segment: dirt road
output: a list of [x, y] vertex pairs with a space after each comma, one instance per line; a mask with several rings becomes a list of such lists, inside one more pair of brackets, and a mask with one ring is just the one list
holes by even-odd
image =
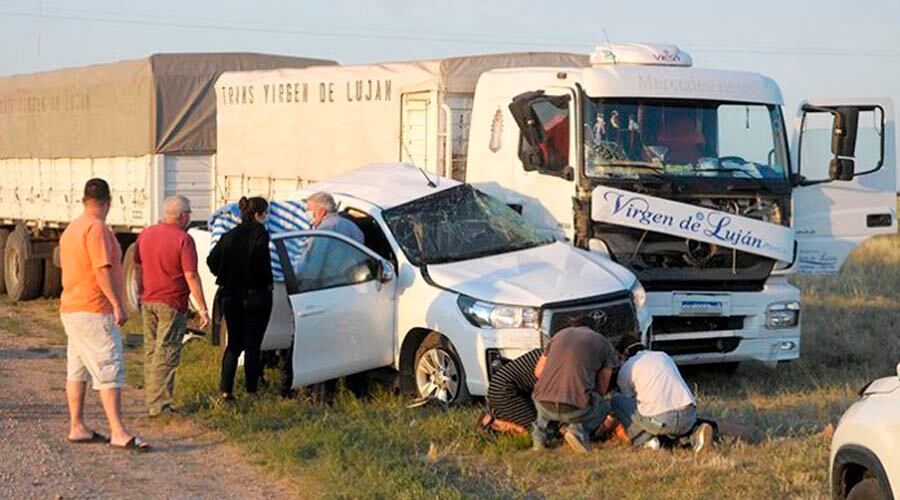
[[[148, 419], [142, 415], [142, 392], [133, 388], [126, 388], [123, 398], [127, 422], [132, 431], [153, 443], [156, 449], [151, 453], [137, 454], [113, 450], [102, 444], [74, 445], [66, 442], [67, 416], [64, 393], [65, 373], [65, 347], [61, 345], [59, 333], [26, 314], [17, 314], [13, 306], [0, 303], [0, 393], [0, 497], [12, 498], [282, 498], [299, 496], [290, 485], [272, 479], [271, 475], [244, 462], [239, 449], [181, 416], [164, 422]], [[107, 430], [96, 393], [89, 391], [86, 406], [87, 423], [105, 434]]]

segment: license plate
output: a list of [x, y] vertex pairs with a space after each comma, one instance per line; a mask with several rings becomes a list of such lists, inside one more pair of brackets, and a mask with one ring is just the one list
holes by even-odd
[[676, 308], [679, 316], [723, 316], [729, 314], [730, 310], [730, 302], [728, 296], [718, 295], [676, 295]]

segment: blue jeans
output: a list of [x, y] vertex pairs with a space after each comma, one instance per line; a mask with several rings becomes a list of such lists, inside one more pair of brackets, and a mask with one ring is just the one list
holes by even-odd
[[550, 423], [555, 422], [562, 424], [567, 424], [567, 432], [571, 432], [583, 442], [587, 442], [592, 434], [603, 422], [606, 416], [610, 411], [610, 407], [599, 394], [592, 393], [591, 402], [587, 408], [573, 408], [567, 405], [557, 405], [535, 401], [537, 412], [537, 418], [533, 426], [532, 437], [535, 442], [547, 443]]
[[637, 408], [637, 403], [635, 398], [618, 394], [614, 394], [611, 400], [611, 404], [614, 416], [624, 426], [629, 437], [635, 446], [640, 446], [654, 437], [666, 437], [672, 439], [678, 439], [690, 433], [696, 422], [696, 409], [694, 405], [652, 416], [645, 416], [640, 414]]

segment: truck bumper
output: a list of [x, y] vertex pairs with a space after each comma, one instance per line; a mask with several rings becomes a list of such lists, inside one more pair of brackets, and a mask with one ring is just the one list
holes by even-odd
[[[750, 361], [759, 361], [774, 367], [778, 362], [799, 358], [802, 310], [796, 327], [773, 329], [766, 326], [766, 311], [771, 304], [800, 301], [799, 290], [788, 283], [785, 277], [772, 277], [761, 292], [713, 292], [691, 291], [649, 292], [648, 297], [649, 309], [654, 318], [651, 340], [652, 349], [668, 352], [680, 365]], [[694, 298], [711, 300], [723, 304], [721, 313], [702, 316], [685, 312], [684, 302]]]

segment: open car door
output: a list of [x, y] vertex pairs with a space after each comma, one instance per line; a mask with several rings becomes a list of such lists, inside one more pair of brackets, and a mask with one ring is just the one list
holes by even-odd
[[896, 234], [896, 209], [897, 201], [894, 103], [888, 98], [845, 99], [845, 98], [812, 100], [802, 103], [797, 118], [794, 141], [796, 174], [792, 176], [795, 185], [793, 225], [797, 244], [797, 272], [806, 274], [837, 273], [852, 250], [873, 235]]
[[298, 231], [273, 237], [284, 277], [293, 320], [294, 337], [293, 358], [293, 387], [300, 387], [389, 365], [393, 362], [396, 281], [392, 264], [357, 242], [340, 234], [328, 231]]

